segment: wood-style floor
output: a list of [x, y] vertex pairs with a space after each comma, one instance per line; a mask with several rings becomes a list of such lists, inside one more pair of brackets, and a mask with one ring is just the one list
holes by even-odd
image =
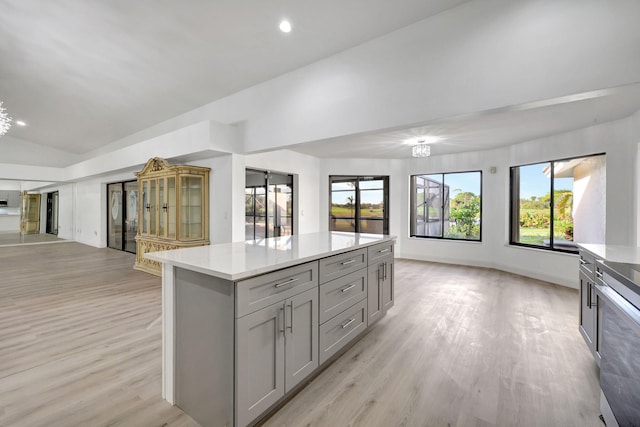
[[[263, 424], [267, 426], [475, 426], [602, 427], [598, 417], [598, 384], [596, 367], [577, 329], [578, 301], [577, 291], [493, 270], [396, 259], [396, 306], [368, 334]], [[134, 255], [109, 249], [96, 249], [76, 243], [0, 248], [0, 414], [0, 426], [185, 426], [198, 426], [193, 420], [161, 399], [160, 278], [133, 270]]]

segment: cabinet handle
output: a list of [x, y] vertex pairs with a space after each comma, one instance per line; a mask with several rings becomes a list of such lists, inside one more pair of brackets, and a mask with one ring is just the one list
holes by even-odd
[[342, 262], [341, 265], [347, 265], [352, 263], [355, 262], [355, 259], [350, 259], [350, 260]]
[[292, 278], [284, 282], [275, 284], [275, 288], [280, 288], [280, 287], [288, 285], [297, 281], [300, 278]]
[[592, 294], [591, 290], [592, 286], [591, 282], [587, 282], [587, 306], [588, 308], [592, 308]]
[[590, 299], [589, 297], [590, 308], [598, 307], [597, 306], [597, 297], [595, 302], [594, 300], [593, 293], [593, 292], [595, 289], [595, 284], [591, 284], [589, 295]]
[[165, 203], [163, 203], [162, 209], [166, 211], [167, 211], [168, 207], [167, 209], [167, 204]]
[[588, 262], [581, 258], [580, 257], [580, 261], [579, 259], [581, 265], [583, 265], [590, 264]]
[[355, 284], [352, 284], [342, 289], [341, 290], [342, 293], [346, 292], [355, 287]]
[[279, 332], [283, 333], [284, 335], [285, 331], [286, 315], [285, 316], [284, 304], [283, 306], [279, 308], [278, 315], [278, 324], [280, 327], [281, 321], [280, 323], [281, 315], [279, 314], [282, 314], [282, 319], [283, 317], [282, 324], [282, 328], [279, 328]]
[[342, 329], [343, 329], [349, 326], [349, 325], [355, 321], [355, 318], [353, 318], [351, 319], [345, 323], [346, 324], [341, 325]]
[[383, 265], [383, 280], [387, 280], [387, 264], [386, 261]]
[[150, 209], [150, 205], [148, 202], [146, 205], [146, 209], [149, 213]]
[[384, 248], [386, 249], [379, 250], [378, 253], [385, 253], [389, 251], [389, 248]]
[[293, 301], [291, 301], [290, 306], [290, 326], [288, 327], [290, 330], [292, 334], [293, 332], [293, 321], [294, 309], [294, 305]]
[[601, 279], [603, 278], [603, 273], [601, 271], [597, 270], [596, 271], [595, 273], [596, 277], [597, 277]]

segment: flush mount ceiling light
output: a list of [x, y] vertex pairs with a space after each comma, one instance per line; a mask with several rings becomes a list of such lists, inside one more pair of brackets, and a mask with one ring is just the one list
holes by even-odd
[[414, 145], [412, 148], [412, 157], [426, 157], [430, 156], [431, 152], [430, 151], [430, 147], [426, 142], [422, 141], [418, 141], [418, 144]]
[[292, 28], [290, 22], [287, 20], [282, 20], [279, 25], [280, 30], [285, 33], [287, 33], [291, 32]]
[[3, 103], [4, 102], [0, 101], [0, 136], [5, 135], [10, 128], [11, 126], [12, 118], [7, 115], [5, 108], [2, 107]]
[[26, 122], [25, 122], [21, 120], [17, 120], [16, 119], [15, 124], [22, 127], [26, 126]]

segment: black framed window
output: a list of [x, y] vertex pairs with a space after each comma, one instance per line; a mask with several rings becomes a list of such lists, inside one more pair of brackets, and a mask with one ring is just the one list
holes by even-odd
[[605, 188], [605, 154], [586, 156], [510, 167], [510, 244], [564, 252], [577, 252], [576, 240], [587, 242], [604, 242]]
[[330, 176], [330, 222], [329, 227], [331, 231], [341, 231], [376, 234], [389, 234], [388, 202], [389, 198], [388, 190], [389, 176]]
[[411, 191], [410, 200], [411, 206], [410, 237], [419, 237], [462, 240], [481, 241], [482, 171], [461, 172], [415, 175], [411, 176]]

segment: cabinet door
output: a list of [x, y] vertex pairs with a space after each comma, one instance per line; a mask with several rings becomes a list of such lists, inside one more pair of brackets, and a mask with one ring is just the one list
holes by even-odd
[[382, 301], [384, 309], [384, 313], [394, 305], [394, 304], [394, 260], [391, 256], [384, 261], [382, 275], [383, 276], [381, 289], [382, 297]]
[[367, 306], [368, 318], [367, 325], [371, 325], [383, 317], [384, 311], [382, 293], [382, 267], [383, 263], [378, 263], [368, 267], [367, 294]]
[[161, 177], [158, 181], [158, 236], [161, 237], [166, 238], [166, 229], [167, 231], [166, 222], [166, 211], [167, 207], [166, 202], [166, 193], [165, 189], [166, 185], [166, 179]]
[[318, 367], [318, 289], [314, 288], [297, 295], [285, 301], [285, 327], [286, 331], [285, 338], [285, 392], [289, 391]]
[[580, 304], [579, 329], [590, 350], [593, 351], [594, 347], [595, 306], [593, 299], [592, 283], [587, 275], [580, 270], [579, 276], [580, 280]]
[[166, 185], [166, 205], [167, 227], [167, 238], [172, 239], [176, 239], [176, 208], [177, 204], [176, 183], [176, 177], [168, 177]]
[[284, 395], [284, 363], [285, 359], [284, 318], [285, 303], [281, 302], [247, 315], [236, 320], [236, 417], [236, 424], [243, 427], [260, 415]]
[[139, 208], [139, 212], [141, 212], [141, 228], [140, 232], [145, 235], [149, 234], [149, 218], [150, 214], [149, 193], [149, 180], [141, 180], [141, 194], [140, 201], [141, 205]]
[[180, 216], [180, 240], [195, 240], [204, 238], [203, 225], [204, 208], [203, 199], [203, 177], [195, 175], [183, 175], [180, 179], [180, 199], [181, 197], [180, 205], [181, 209]]
[[149, 181], [149, 196], [148, 200], [147, 209], [149, 212], [149, 235], [157, 236], [158, 232], [157, 227], [157, 196], [157, 179], [153, 179]]

